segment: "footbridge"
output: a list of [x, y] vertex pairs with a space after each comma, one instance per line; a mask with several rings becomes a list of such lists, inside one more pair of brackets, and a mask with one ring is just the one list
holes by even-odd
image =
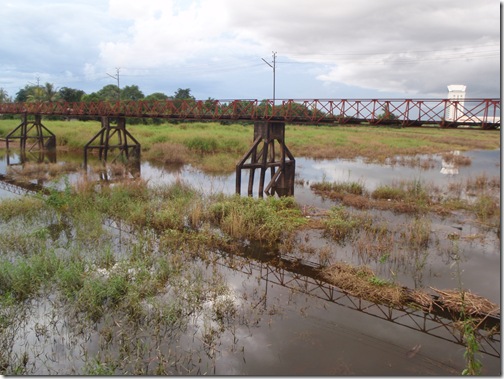
[[48, 102], [6, 103], [0, 104], [0, 114], [22, 114], [55, 115], [73, 117], [120, 117], [159, 118], [185, 120], [279, 121], [289, 123], [319, 124], [324, 123], [351, 124], [368, 123], [374, 125], [392, 124], [404, 126], [427, 126], [456, 127], [462, 125], [468, 125], [485, 129], [500, 127], [500, 99], [466, 99], [459, 101], [448, 99], [322, 99], [296, 100], [292, 99], [282, 100], [185, 100], [173, 99], [168, 100], [103, 101], [97, 102]]
[[[236, 166], [236, 192], [240, 194], [242, 170], [249, 170], [248, 194], [252, 196], [256, 170], [259, 171], [258, 195], [293, 195], [294, 187], [295, 159], [285, 144], [285, 123], [295, 123], [312, 125], [327, 124], [357, 125], [362, 124], [375, 126], [392, 125], [399, 127], [426, 127], [484, 129], [500, 129], [500, 99], [464, 99], [459, 101], [450, 99], [364, 99], [244, 100], [192, 100], [169, 99], [164, 100], [107, 101], [93, 102], [46, 102], [0, 103], [0, 114], [16, 114], [22, 116], [22, 123], [5, 137], [6, 147], [17, 140], [22, 150], [55, 149], [55, 135], [42, 124], [42, 116], [60, 116], [72, 118], [101, 118], [102, 128], [84, 147], [84, 165], [87, 165], [88, 152], [96, 150], [100, 160], [106, 162], [120, 157], [124, 160], [140, 159], [140, 144], [126, 128], [126, 118], [155, 118], [185, 121], [244, 121], [254, 123], [254, 134], [252, 146]], [[268, 183], [265, 178], [268, 170], [272, 174]], [[112, 156], [114, 150], [119, 152]]]

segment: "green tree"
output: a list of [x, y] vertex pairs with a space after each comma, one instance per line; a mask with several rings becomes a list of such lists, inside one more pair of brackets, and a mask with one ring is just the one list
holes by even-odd
[[37, 102], [48, 101], [50, 102], [59, 100], [59, 94], [52, 83], [45, 82], [44, 86], [32, 85], [26, 85], [24, 89], [20, 90], [17, 94], [16, 101], [23, 102]]
[[14, 100], [16, 102], [26, 102], [29, 94], [30, 88], [28, 85], [18, 91]]
[[38, 86], [34, 85], [30, 85], [26, 84], [25, 87], [21, 89], [16, 93], [15, 102], [25, 102], [29, 101], [29, 97], [33, 98], [36, 94], [37, 91], [39, 96], [41, 96], [41, 88]]
[[159, 92], [155, 92], [145, 97], [145, 100], [166, 100], [170, 98], [170, 97], [163, 93]]
[[111, 101], [117, 101], [119, 98], [119, 87], [116, 85], [110, 84], [105, 86], [95, 94], [99, 95], [98, 96], [100, 100]]
[[176, 92], [174, 97], [175, 99], [188, 100], [195, 100], [195, 99], [190, 93], [190, 88], [183, 89], [179, 88]]
[[59, 91], [58, 90], [60, 99], [65, 101], [68, 102], [77, 102], [81, 101], [85, 93], [84, 91], [67, 87], [63, 87]]
[[97, 102], [101, 100], [102, 100], [99, 95], [95, 92], [94, 92], [90, 94], [84, 94], [81, 99], [81, 101], [86, 102]]
[[42, 88], [43, 92], [43, 101], [48, 101], [52, 102], [53, 101], [57, 101], [59, 98], [59, 94], [54, 85], [51, 83], [46, 82]]
[[12, 102], [9, 96], [8, 95], [7, 91], [3, 88], [0, 87], [0, 103]]
[[140, 100], [145, 98], [144, 94], [142, 92], [137, 85], [132, 85], [130, 86], [125, 86], [121, 91], [121, 100]]
[[43, 87], [37, 86], [33, 86], [35, 87], [32, 87], [27, 96], [26, 102], [39, 102], [44, 100], [44, 92]]

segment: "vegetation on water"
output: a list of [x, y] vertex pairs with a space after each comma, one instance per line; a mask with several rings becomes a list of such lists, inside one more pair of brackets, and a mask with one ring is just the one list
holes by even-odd
[[[24, 374], [40, 369], [32, 352], [28, 348], [20, 354], [9, 341], [19, 337], [18, 332], [29, 307], [20, 312], [20, 304], [35, 304], [50, 295], [53, 306], [58, 307], [68, 320], [81, 319], [79, 327], [89, 331], [98, 326], [100, 350], [99, 357], [84, 359], [85, 365], [76, 372], [89, 374], [104, 373], [166, 374], [183, 372], [183, 363], [200, 358], [179, 355], [167, 347], [194, 325], [191, 320], [199, 317], [204, 326], [195, 331], [203, 342], [197, 354], [204, 354], [211, 361], [217, 339], [243, 316], [230, 298], [230, 290], [218, 275], [207, 277], [197, 262], [214, 263], [209, 251], [236, 251], [252, 241], [273, 250], [292, 241], [300, 230], [322, 227], [330, 238], [342, 243], [347, 239], [353, 239], [355, 246], [369, 255], [374, 255], [372, 248], [387, 246], [376, 257], [386, 259], [398, 237], [412, 251], [422, 251], [430, 242], [430, 226], [426, 219], [419, 217], [396, 233], [374, 222], [370, 214], [360, 214], [338, 206], [318, 219], [305, 217], [302, 210], [292, 198], [255, 199], [246, 197], [218, 195], [205, 196], [182, 182], [167, 186], [153, 187], [139, 178], [110, 186], [82, 180], [73, 187], [66, 182], [63, 190], [51, 190], [45, 195], [3, 200], [0, 204], [0, 222], [3, 228], [0, 243], [0, 300], [2, 307], [0, 319], [7, 324], [1, 331], [4, 341], [0, 361], [1, 373]], [[387, 304], [397, 305], [415, 301], [421, 294], [412, 295], [397, 284], [377, 276], [366, 266], [356, 267], [329, 260], [321, 273], [330, 282], [358, 297]], [[134, 235], [127, 252], [116, 249], [114, 229], [106, 228], [107, 220], [126, 225]], [[350, 184], [325, 186], [332, 189], [361, 193], [367, 193], [363, 188]], [[37, 333], [50, 335], [47, 324], [39, 324]], [[154, 355], [157, 365], [145, 366], [143, 362]], [[210, 313], [203, 312], [208, 301], [213, 303]], [[144, 337], [140, 330], [152, 330], [150, 337]], [[477, 317], [466, 308], [467, 316]], [[484, 187], [483, 180], [474, 180]]]
[[420, 215], [431, 212], [446, 215], [456, 210], [462, 210], [472, 213], [479, 222], [491, 228], [497, 228], [500, 224], [500, 181], [498, 177], [488, 177], [484, 172], [474, 178], [470, 178], [464, 183], [453, 183], [446, 191], [419, 180], [399, 180], [389, 185], [381, 185], [369, 193], [362, 184], [354, 182], [341, 182], [329, 183], [325, 181], [311, 184], [312, 190], [324, 197], [340, 201], [342, 204], [360, 209], [372, 209], [391, 210], [398, 213], [404, 213]]
[[[5, 200], [0, 203], [0, 222], [3, 228], [0, 243], [0, 319], [5, 320], [5, 328], [0, 329], [4, 343], [0, 355], [0, 372], [8, 374], [25, 374], [41, 368], [28, 348], [19, 356], [11, 342], [17, 335], [30, 304], [51, 295], [55, 311], [64, 312], [59, 317], [81, 320], [81, 328], [92, 330], [92, 325], [99, 325], [101, 343], [105, 345], [96, 361], [85, 359], [86, 365], [81, 373], [117, 373], [156, 374], [185, 373], [183, 360], [196, 361], [202, 359], [168, 349], [187, 331], [195, 317], [205, 325], [197, 330], [203, 342], [199, 354], [205, 353], [210, 361], [215, 352], [210, 349], [229, 323], [240, 322], [230, 290], [217, 274], [205, 278], [204, 267], [198, 268], [198, 261], [206, 261], [209, 251], [219, 249], [233, 249], [237, 240], [255, 240], [271, 246], [295, 231], [296, 226], [306, 222], [292, 198], [271, 198], [265, 201], [221, 195], [209, 200], [181, 182], [167, 187], [149, 188], [142, 179], [113, 186], [103, 186], [97, 191], [94, 183], [82, 181], [74, 188], [67, 183], [63, 191], [51, 190], [48, 195]], [[135, 237], [128, 244], [127, 255], [117, 251], [113, 229], [106, 228], [107, 220], [126, 223]], [[158, 367], [153, 368], [142, 364], [150, 354], [157, 354]], [[116, 348], [121, 351], [122, 358], [112, 356]], [[151, 337], [145, 337], [140, 330], [151, 330]], [[212, 306], [208, 312], [205, 305], [210, 302]], [[18, 313], [21, 304], [28, 306]], [[146, 344], [138, 351], [138, 343]], [[222, 233], [216, 233], [216, 226]]]
[[[291, 198], [256, 199], [247, 197], [203, 194], [181, 181], [168, 186], [152, 186], [141, 178], [108, 185], [82, 179], [74, 185], [62, 179], [59, 190], [51, 189], [45, 194], [0, 201], [0, 370], [1, 374], [68, 373], [103, 375], [114, 374], [195, 374], [212, 373], [220, 344], [230, 340], [229, 349], [236, 353], [240, 349], [235, 329], [240, 325], [254, 326], [258, 299], [239, 299], [218, 272], [216, 254], [239, 253], [252, 245], [259, 246], [274, 259], [279, 252], [295, 255], [294, 251], [319, 258], [321, 277], [353, 295], [372, 301], [394, 305], [413, 303], [426, 311], [432, 307], [431, 298], [425, 291], [406, 291], [394, 278], [382, 278], [364, 264], [357, 267], [341, 262], [324, 247], [310, 247], [307, 239], [296, 247], [302, 233], [319, 229], [327, 239], [351, 247], [363, 263], [373, 260], [381, 264], [403, 262], [420, 270], [425, 264], [429, 247], [438, 243], [431, 230], [430, 214], [448, 215], [452, 211], [465, 212], [485, 228], [500, 229], [500, 180], [481, 174], [464, 182], [454, 183], [444, 190], [419, 180], [400, 181], [368, 191], [364, 182], [331, 182], [311, 183], [311, 190], [336, 202], [328, 211], [310, 215]], [[367, 127], [287, 126], [287, 144], [295, 156], [312, 156], [320, 158], [357, 157], [383, 162], [398, 154], [435, 153], [457, 149], [494, 149], [500, 146], [495, 132], [428, 129], [394, 129]], [[222, 125], [215, 123], [135, 125], [130, 130], [142, 144], [142, 157], [162, 163], [190, 163], [211, 172], [229, 172], [251, 144], [252, 127], [245, 125]], [[467, 373], [479, 373], [477, 335], [480, 312], [496, 312], [495, 305], [460, 288], [438, 292], [455, 311], [463, 313], [461, 330], [466, 340]], [[90, 340], [74, 347], [80, 363], [73, 367], [71, 353], [63, 367], [40, 359], [41, 345], [21, 347], [14, 342], [34, 333], [37, 340], [48, 344], [63, 323], [74, 341]], [[98, 122], [46, 121], [47, 126], [57, 135], [58, 149], [79, 150], [99, 129]], [[375, 216], [374, 210], [390, 210], [406, 221], [393, 226]], [[51, 178], [78, 169], [78, 165], [46, 164]], [[33, 179], [40, 175], [36, 167], [28, 165], [12, 175]], [[28, 322], [42, 303], [51, 310], [33, 325]], [[1, 120], [0, 137], [17, 125], [13, 120]], [[186, 341], [189, 350], [175, 349]], [[118, 229], [129, 231], [127, 241]], [[459, 236], [452, 234], [454, 245]]]

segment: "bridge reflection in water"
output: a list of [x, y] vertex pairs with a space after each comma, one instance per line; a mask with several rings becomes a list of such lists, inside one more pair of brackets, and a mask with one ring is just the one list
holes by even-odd
[[[298, 259], [282, 254], [269, 254], [259, 247], [248, 246], [228, 254], [223, 251], [210, 251], [206, 252], [205, 262], [212, 262], [225, 268], [234, 270], [260, 279], [265, 285], [264, 295], [258, 304], [267, 302], [268, 290], [268, 285], [272, 284], [314, 297], [389, 322], [449, 342], [463, 346], [467, 346], [462, 331], [458, 325], [458, 315], [434, 307], [430, 312], [406, 306], [397, 307], [365, 300], [352, 295], [325, 281], [320, 276], [321, 266], [316, 263]], [[500, 325], [500, 317], [489, 316], [481, 322], [476, 332], [479, 345], [479, 352], [493, 357], [500, 358], [501, 350]], [[106, 219], [105, 225], [122, 233], [133, 234], [134, 230], [121, 220]]]
[[[249, 246], [232, 253], [209, 251], [206, 260], [236, 271], [259, 278], [266, 286], [263, 298], [259, 301], [266, 304], [268, 293], [267, 289], [268, 285], [273, 284], [357, 311], [436, 338], [466, 347], [463, 331], [455, 325], [457, 321], [457, 315], [435, 308], [430, 312], [405, 306], [399, 307], [376, 303], [356, 297], [323, 280], [320, 276], [320, 269], [323, 268], [319, 264], [281, 254], [269, 254], [260, 248]], [[480, 325], [477, 334], [480, 352], [490, 356], [500, 358], [501, 350], [500, 327], [500, 317], [489, 316]], [[47, 190], [41, 185], [16, 181], [4, 175], [0, 175], [0, 188], [19, 194], [28, 194]], [[123, 221], [106, 218], [103, 225], [120, 232], [117, 244], [121, 245], [124, 234], [134, 236], [134, 229]], [[65, 228], [71, 228], [71, 224], [67, 223]], [[70, 235], [70, 230], [64, 231]]]

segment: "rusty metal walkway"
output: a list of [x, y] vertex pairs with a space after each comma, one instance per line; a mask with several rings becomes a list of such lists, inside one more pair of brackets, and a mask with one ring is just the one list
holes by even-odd
[[44, 102], [22, 103], [0, 103], [0, 114], [12, 114], [55, 115], [71, 117], [113, 117], [158, 118], [182, 120], [209, 120], [220, 121], [224, 120], [243, 121], [280, 121], [290, 123], [318, 124], [325, 123], [351, 124], [368, 123], [374, 125], [427, 126], [455, 127], [465, 125], [487, 129], [500, 128], [500, 99], [466, 99], [459, 101], [448, 99], [309, 99], [261, 100], [183, 100], [174, 99], [170, 100], [104, 101], [96, 102]]

